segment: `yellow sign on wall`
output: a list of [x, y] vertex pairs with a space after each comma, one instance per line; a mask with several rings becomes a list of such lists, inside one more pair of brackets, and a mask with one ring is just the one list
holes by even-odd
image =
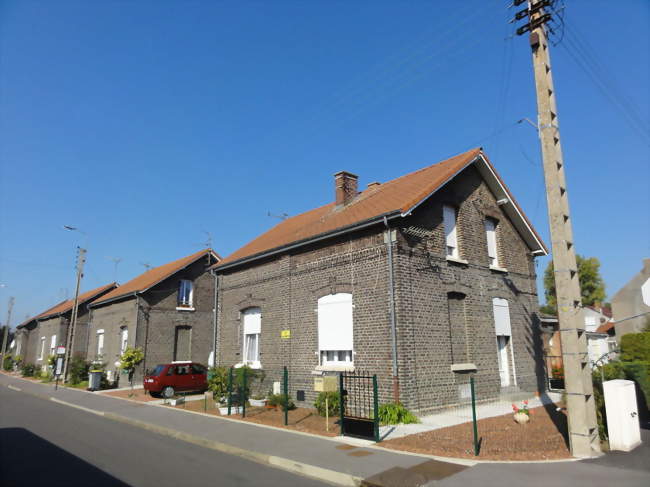
[[290, 339], [291, 337], [291, 331], [289, 330], [282, 330], [281, 333], [281, 338], [284, 339]]

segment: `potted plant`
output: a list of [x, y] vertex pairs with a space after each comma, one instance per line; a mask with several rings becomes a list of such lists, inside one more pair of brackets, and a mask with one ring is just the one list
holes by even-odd
[[261, 394], [257, 394], [252, 396], [249, 400], [251, 406], [259, 407], [263, 407], [266, 405], [267, 401], [265, 395]]
[[514, 421], [520, 424], [524, 424], [530, 421], [530, 413], [528, 407], [528, 400], [524, 400], [522, 407], [518, 407], [514, 404], [512, 404], [513, 411], [514, 413], [513, 417]]

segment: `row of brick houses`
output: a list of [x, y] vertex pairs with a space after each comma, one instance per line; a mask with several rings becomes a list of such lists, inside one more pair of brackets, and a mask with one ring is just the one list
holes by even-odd
[[[468, 372], [474, 372], [481, 397], [494, 397], [511, 390], [539, 391], [544, 387], [534, 258], [548, 251], [482, 150], [476, 149], [382, 184], [376, 182], [359, 192], [357, 176], [342, 170], [334, 176], [335, 202], [284, 220], [223, 260], [209, 249], [150, 271], [90, 301], [86, 353], [89, 358], [101, 353], [113, 378], [118, 370], [114, 361], [126, 345], [143, 347], [147, 359], [141, 370], [169, 360], [211, 361], [214, 348], [218, 365], [248, 366], [265, 370], [274, 382], [283, 366], [289, 367], [292, 394], [313, 401], [313, 376], [352, 370], [369, 371], [378, 375], [381, 402], [398, 400], [419, 413], [460, 401], [467, 394]], [[21, 327], [40, 327], [43, 322], [37, 317]]]

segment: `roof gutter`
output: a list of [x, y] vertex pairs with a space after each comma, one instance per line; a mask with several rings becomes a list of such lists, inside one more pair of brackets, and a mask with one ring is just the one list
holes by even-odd
[[256, 260], [274, 255], [307, 245], [313, 243], [338, 236], [372, 226], [378, 224], [382, 224], [386, 218], [390, 220], [403, 216], [399, 210], [393, 210], [393, 211], [385, 213], [353, 225], [317, 235], [317, 236], [298, 241], [273, 249], [269, 251], [242, 258], [233, 262], [222, 265], [218, 265], [213, 268], [216, 272], [228, 269], [251, 262]]

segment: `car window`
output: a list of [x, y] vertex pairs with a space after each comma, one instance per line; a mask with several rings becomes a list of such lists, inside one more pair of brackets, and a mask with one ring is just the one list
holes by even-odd
[[175, 367], [169, 367], [166, 374], [168, 376], [174, 375]]
[[176, 367], [176, 374], [179, 375], [186, 375], [190, 373], [190, 369], [189, 365], [182, 365]]
[[148, 375], [153, 376], [159, 376], [163, 371], [165, 367], [165, 365], [158, 365], [152, 370], [150, 370]]
[[192, 364], [191, 367], [194, 374], [204, 374], [207, 372], [206, 371], [205, 367], [199, 364]]

